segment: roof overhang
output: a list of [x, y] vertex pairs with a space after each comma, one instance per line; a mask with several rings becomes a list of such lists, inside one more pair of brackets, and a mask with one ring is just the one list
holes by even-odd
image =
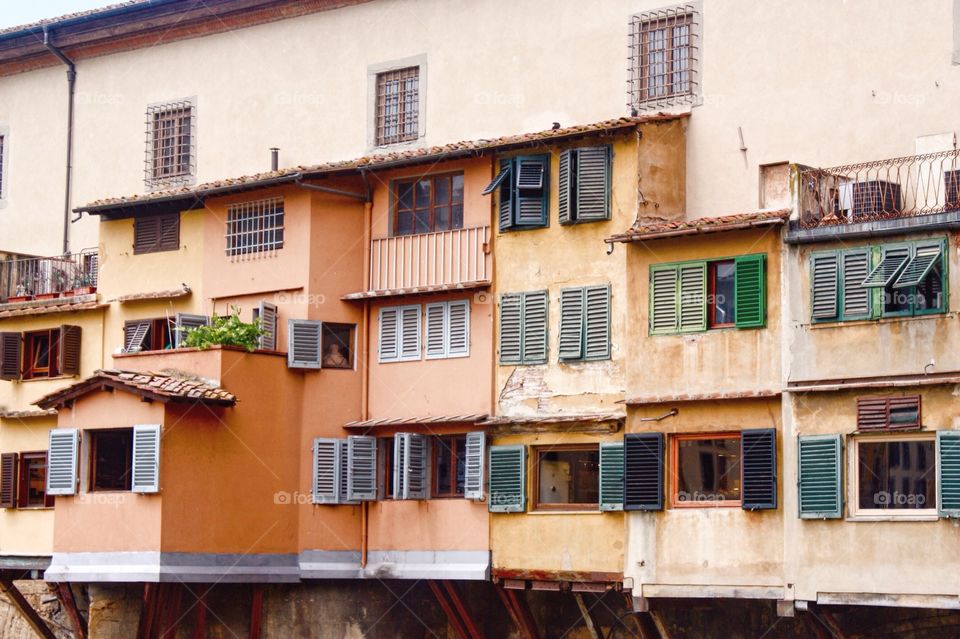
[[782, 226], [789, 218], [789, 210], [776, 210], [726, 216], [700, 218], [693, 220], [678, 222], [665, 221], [652, 223], [604, 239], [607, 244], [653, 241], [653, 240], [711, 234], [723, 232], [750, 230]]
[[462, 415], [450, 415], [397, 418], [383, 418], [353, 421], [347, 423], [344, 427], [351, 430], [365, 430], [394, 428], [410, 426], [414, 427], [466, 424], [475, 425], [487, 419], [487, 414], [466, 414]]
[[68, 407], [76, 400], [94, 392], [120, 390], [137, 396], [146, 401], [154, 401], [162, 403], [197, 403], [213, 406], [227, 407], [236, 404], [236, 397], [221, 388], [216, 387], [184, 377], [127, 371], [115, 370], [97, 370], [90, 377], [42, 397], [33, 403], [43, 409]]
[[555, 432], [561, 428], [565, 432], [574, 432], [604, 434], [611, 434], [620, 431], [623, 427], [626, 416], [618, 413], [597, 413], [595, 414], [569, 414], [547, 415], [513, 416], [493, 416], [479, 423], [480, 426], [488, 427], [498, 434]]
[[725, 400], [761, 399], [781, 397], [781, 390], [757, 390], [755, 391], [743, 391], [690, 394], [675, 394], [644, 396], [633, 397], [626, 400], [625, 404], [632, 407], [681, 402], [695, 402]]
[[800, 381], [790, 382], [785, 390], [792, 393], [831, 392], [851, 390], [874, 389], [878, 390], [940, 385], [960, 385], [960, 371], [934, 374], [865, 378]]

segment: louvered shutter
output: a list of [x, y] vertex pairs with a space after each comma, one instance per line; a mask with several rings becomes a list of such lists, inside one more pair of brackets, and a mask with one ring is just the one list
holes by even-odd
[[776, 433], [775, 429], [749, 429], [741, 432], [741, 463], [742, 509], [749, 510], [777, 509], [777, 472]]
[[839, 262], [837, 253], [812, 254], [810, 263], [811, 299], [812, 319], [817, 320], [823, 320], [836, 319], [838, 312], [838, 292]]
[[522, 345], [523, 353], [522, 359], [524, 364], [543, 364], [547, 363], [548, 347], [548, 293], [543, 291], [525, 293], [523, 297]]
[[576, 150], [565, 150], [560, 154], [559, 163], [558, 192], [558, 219], [560, 224], [569, 224], [573, 222], [574, 218], [572, 208], [571, 195], [573, 190], [571, 184], [572, 166], [575, 162], [574, 155]]
[[894, 289], [918, 285], [925, 279], [940, 259], [942, 252], [942, 243], [938, 241], [933, 243], [917, 244], [913, 251], [913, 256], [903, 269], [893, 284]]
[[5, 453], [0, 456], [0, 508], [15, 508], [17, 504], [18, 453]]
[[61, 374], [71, 376], [75, 376], [80, 374], [81, 340], [82, 331], [80, 326], [66, 325], [60, 327], [59, 353], [60, 369]]
[[843, 509], [842, 486], [842, 441], [840, 435], [821, 435], [817, 436], [801, 436], [798, 440], [798, 463], [799, 517], [807, 519], [818, 519], [841, 518]]
[[406, 361], [415, 360], [419, 360], [421, 356], [420, 334], [421, 314], [421, 308], [418, 304], [414, 306], [409, 306], [401, 307], [400, 312], [400, 359]]
[[507, 159], [500, 161], [500, 172], [497, 176], [484, 191], [484, 195], [497, 189], [498, 195], [498, 222], [500, 231], [504, 231], [508, 230], [513, 226], [514, 220], [513, 212], [514, 200], [513, 196], [514, 192], [513, 186], [512, 171], [513, 164], [512, 160]]
[[312, 460], [312, 503], [317, 504], [336, 504], [340, 502], [341, 466], [340, 462], [343, 440], [332, 438], [315, 438], [313, 443]]
[[660, 433], [638, 433], [624, 435], [624, 510], [658, 511], [663, 509], [664, 476], [663, 467], [664, 435]]
[[352, 505], [360, 503], [361, 502], [349, 498], [349, 465], [348, 444], [347, 440], [341, 439], [338, 449], [339, 455], [339, 474], [338, 503]]
[[321, 344], [322, 322], [315, 320], [299, 320], [289, 319], [288, 324], [288, 368], [315, 369], [321, 368]]
[[735, 258], [735, 324], [737, 328], [751, 328], [764, 326], [766, 317], [766, 290], [765, 255], [748, 255]]
[[484, 496], [484, 477], [486, 433], [479, 431], [466, 433], [464, 481], [464, 497], [468, 499], [482, 500]]
[[21, 372], [21, 351], [22, 337], [20, 332], [0, 332], [0, 379], [5, 380], [16, 380], [20, 378]]
[[937, 440], [938, 474], [937, 480], [938, 490], [938, 514], [942, 517], [960, 517], [960, 431], [937, 431]]
[[159, 492], [160, 438], [161, 425], [135, 425], [133, 433], [132, 488], [132, 492], [141, 493], [154, 493]]
[[448, 327], [447, 332], [448, 336], [447, 353], [448, 357], [466, 356], [470, 353], [470, 315], [469, 300], [458, 300], [447, 303]]
[[863, 281], [869, 273], [870, 253], [868, 249], [843, 251], [841, 264], [842, 298], [842, 319], [868, 319], [871, 314], [871, 290], [862, 286]]
[[576, 166], [577, 170], [576, 218], [577, 222], [596, 221], [609, 219], [610, 167], [610, 146], [605, 146], [582, 148], [578, 150]]
[[864, 280], [861, 285], [865, 287], [880, 288], [888, 286], [905, 266], [911, 255], [911, 247], [906, 245], [883, 246], [881, 261], [869, 274]]
[[134, 254], [139, 254], [153, 252], [158, 250], [160, 239], [160, 224], [158, 216], [150, 216], [146, 217], [138, 217], [134, 218]]
[[602, 360], [610, 358], [610, 311], [611, 290], [609, 286], [591, 286], [585, 288], [585, 296], [586, 306], [585, 310], [584, 351], [584, 357], [588, 360]]
[[520, 227], [538, 227], [547, 225], [548, 200], [549, 184], [548, 176], [549, 154], [536, 156], [520, 157], [515, 160], [516, 171], [515, 194], [514, 200], [515, 204], [514, 225]]
[[523, 445], [489, 446], [489, 485], [488, 508], [489, 512], [509, 513], [514, 512], [524, 512], [526, 504], [526, 447]]
[[520, 364], [522, 360], [522, 296], [518, 294], [502, 294], [500, 300], [499, 344], [500, 364]]
[[75, 429], [58, 429], [49, 430], [47, 477], [47, 494], [56, 496], [63, 495], [72, 495], [76, 494], [77, 470], [77, 458], [79, 438], [79, 431]]
[[412, 433], [397, 433], [395, 437], [395, 450], [400, 454], [394, 455], [397, 463], [397, 475], [398, 483], [395, 483], [395, 492], [399, 499], [426, 499], [428, 486], [427, 474], [428, 464], [428, 442], [423, 435]]
[[277, 348], [277, 328], [278, 308], [275, 304], [265, 301], [261, 301], [259, 305], [258, 316], [262, 333], [259, 339], [259, 348], [262, 349], [275, 351]]
[[668, 334], [676, 331], [678, 324], [678, 267], [673, 265], [669, 266], [658, 266], [650, 266], [650, 293], [649, 312], [650, 334]]
[[481, 193], [483, 195], [488, 195], [494, 192], [506, 180], [510, 177], [511, 170], [511, 164], [509, 160], [502, 160], [500, 164], [500, 171], [496, 176], [484, 189]]
[[175, 348], [180, 348], [185, 345], [187, 334], [191, 329], [210, 325], [210, 317], [203, 315], [180, 313], [176, 313], [175, 318], [175, 336], [174, 338]]
[[430, 303], [425, 306], [426, 323], [425, 330], [426, 354], [427, 359], [446, 357], [448, 349], [446, 330], [447, 322], [447, 304], [442, 303]]
[[582, 358], [584, 353], [583, 343], [584, 331], [584, 301], [584, 288], [567, 288], [560, 291], [560, 320], [559, 343], [559, 357], [563, 360], [578, 360]]
[[706, 330], [707, 315], [706, 310], [706, 262], [678, 265], [678, 287], [679, 309], [678, 326], [679, 332], [694, 332]]
[[147, 335], [151, 327], [152, 322], [149, 320], [141, 321], [129, 321], [124, 324], [124, 352], [137, 352], [143, 349]]
[[857, 399], [857, 430], [861, 431], [880, 430], [893, 430], [919, 428], [921, 423], [920, 406], [920, 395], [909, 395], [907, 396], [881, 397], [861, 397]]
[[624, 442], [601, 442], [599, 446], [599, 493], [600, 511], [616, 511], [623, 510], [624, 494]]
[[379, 314], [379, 339], [378, 350], [380, 362], [390, 362], [399, 360], [399, 309], [396, 307], [381, 308]]
[[166, 251], [179, 249], [179, 240], [180, 214], [179, 212], [170, 214], [159, 216], [157, 221], [159, 238], [157, 248], [154, 250]]
[[375, 437], [369, 436], [349, 436], [347, 440], [348, 462], [347, 499], [352, 501], [367, 500], [377, 500], [377, 441]]

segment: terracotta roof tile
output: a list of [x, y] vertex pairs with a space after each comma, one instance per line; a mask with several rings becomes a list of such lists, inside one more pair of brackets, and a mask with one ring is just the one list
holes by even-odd
[[0, 305], [0, 319], [14, 317], [93, 310], [107, 305], [98, 302], [96, 294], [71, 297], [59, 298], [52, 300], [31, 301]]
[[348, 422], [344, 428], [355, 429], [365, 429], [381, 427], [404, 426], [428, 426], [432, 425], [466, 423], [475, 424], [488, 418], [487, 414], [466, 414], [462, 415], [450, 415], [396, 418], [382, 418]]
[[513, 416], [491, 416], [479, 424], [485, 426], [539, 424], [597, 423], [610, 422], [622, 422], [625, 418], [624, 414], [612, 413], [603, 414], [577, 414]]
[[178, 289], [136, 293], [121, 295], [109, 301], [116, 301], [122, 303], [134, 302], [145, 300], [174, 299], [191, 295], [192, 291], [189, 286], [184, 286]]
[[791, 212], [786, 209], [778, 209], [700, 218], [691, 220], [673, 221], [655, 217], [640, 218], [626, 232], [609, 237], [606, 242], [626, 242], [736, 230], [766, 226], [780, 225], [786, 222]]
[[48, 409], [18, 410], [0, 410], [0, 418], [7, 419], [24, 419], [51, 416], [57, 415], [57, 410], [53, 408]]
[[34, 30], [39, 30], [45, 25], [52, 25], [70, 20], [74, 20], [79, 18], [96, 17], [97, 14], [106, 13], [120, 8], [133, 6], [139, 4], [146, 6], [150, 6], [150, 0], [130, 0], [128, 1], [104, 6], [82, 11], [66, 14], [29, 23], [4, 28], [0, 30], [0, 36], [21, 31]]
[[236, 403], [236, 397], [231, 393], [204, 380], [176, 371], [150, 372], [138, 372], [113, 369], [102, 369], [94, 372], [91, 377], [42, 397], [34, 403], [42, 408], [58, 407], [71, 400], [105, 386], [123, 389], [155, 401], [198, 401], [215, 405], [230, 406]]

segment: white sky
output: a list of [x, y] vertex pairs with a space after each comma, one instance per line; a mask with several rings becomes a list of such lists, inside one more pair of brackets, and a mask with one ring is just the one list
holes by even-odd
[[0, 0], [0, 28], [10, 27], [33, 22], [46, 18], [51, 18], [66, 14], [115, 4], [120, 0]]

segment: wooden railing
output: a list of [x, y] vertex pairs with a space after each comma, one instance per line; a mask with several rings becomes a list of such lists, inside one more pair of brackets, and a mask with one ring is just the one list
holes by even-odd
[[491, 258], [488, 249], [490, 226], [483, 226], [431, 233], [371, 239], [369, 291], [381, 291], [431, 287], [489, 281], [491, 274]]

